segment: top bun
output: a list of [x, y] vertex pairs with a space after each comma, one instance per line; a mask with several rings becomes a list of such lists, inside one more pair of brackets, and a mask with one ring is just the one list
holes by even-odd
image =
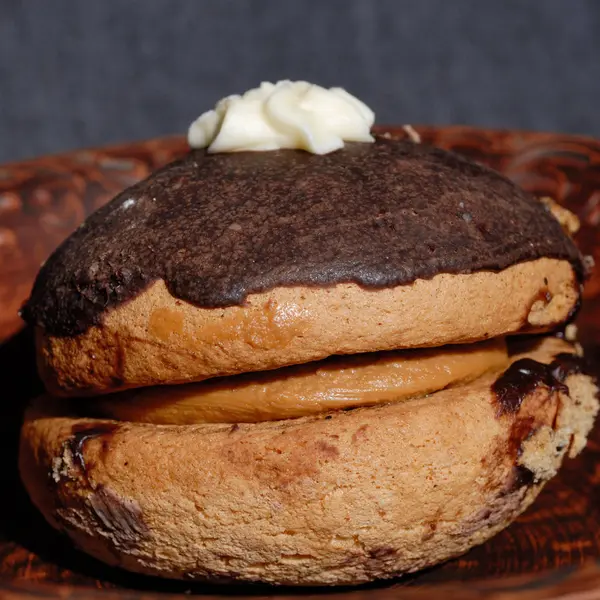
[[[557, 221], [541, 203], [497, 172], [441, 149], [406, 141], [377, 137], [374, 143], [348, 143], [342, 150], [322, 156], [294, 150], [213, 154], [198, 149], [128, 189], [91, 216], [63, 243], [42, 268], [22, 315], [40, 328], [41, 364], [51, 388], [96, 392], [136, 385], [185, 381], [318, 359], [330, 354], [473, 341], [523, 330], [545, 330], [567, 319], [578, 302], [583, 269], [580, 253]], [[90, 367], [81, 353], [94, 353], [96, 365], [112, 364], [102, 376], [74, 374]], [[126, 342], [130, 338], [149, 343], [137, 352], [136, 376]], [[107, 340], [119, 329], [120, 374]], [[265, 340], [240, 346], [234, 338], [249, 340], [256, 329]], [[236, 334], [226, 331], [229, 316], [238, 314]], [[186, 358], [164, 362], [166, 348]], [[284, 320], [294, 330], [276, 339]], [[213, 326], [224, 323], [223, 337]], [[161, 333], [151, 331], [159, 318]], [[166, 308], [180, 316], [164, 317]], [[266, 305], [273, 314], [265, 320]], [[194, 369], [187, 362], [203, 363]]]

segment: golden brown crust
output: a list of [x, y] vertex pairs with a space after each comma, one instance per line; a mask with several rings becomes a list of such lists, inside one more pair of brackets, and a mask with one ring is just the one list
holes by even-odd
[[244, 306], [221, 309], [203, 309], [176, 299], [169, 294], [163, 282], [158, 282], [134, 300], [108, 313], [103, 324], [75, 337], [52, 337], [38, 330], [38, 364], [48, 390], [57, 395], [99, 394], [131, 387], [199, 381], [210, 377], [271, 369], [318, 360], [333, 354], [347, 354], [401, 348], [428, 347], [471, 342], [516, 332], [546, 330], [564, 321], [578, 302], [580, 289], [571, 265], [565, 261], [544, 258], [515, 265], [498, 273], [482, 272], [465, 275], [440, 274], [432, 279], [390, 289], [366, 290], [354, 284], [344, 284], [329, 288], [280, 288], [250, 297]]
[[[540, 386], [525, 397], [518, 413], [500, 416], [491, 388], [496, 376], [488, 374], [471, 383], [416, 400], [316, 417], [255, 424], [173, 426], [110, 422], [64, 416], [65, 401], [42, 398], [27, 414], [21, 437], [20, 469], [30, 496], [51, 524], [67, 532], [79, 547], [102, 560], [134, 571], [176, 578], [247, 580], [289, 584], [352, 584], [414, 571], [459, 554], [505, 527], [532, 502], [546, 480], [554, 474], [566, 453], [579, 451], [598, 408], [595, 386], [589, 377], [580, 374], [568, 376], [569, 395]], [[559, 340], [548, 339], [528, 356], [547, 363], [568, 346]]]

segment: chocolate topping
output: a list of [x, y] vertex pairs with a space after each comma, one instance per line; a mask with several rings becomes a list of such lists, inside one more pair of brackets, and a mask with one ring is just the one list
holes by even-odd
[[586, 373], [588, 369], [585, 359], [575, 354], [559, 353], [551, 364], [544, 364], [529, 358], [524, 358], [514, 362], [494, 383], [492, 388], [496, 398], [497, 406], [497, 417], [506, 414], [517, 414], [525, 397], [540, 385], [546, 386], [552, 391], [559, 391], [568, 394], [568, 389], [564, 382], [569, 375], [579, 373]]
[[564, 382], [569, 375], [578, 374], [589, 374], [593, 371], [591, 366], [585, 357], [575, 354], [565, 353], [561, 353], [555, 356], [555, 360], [551, 363], [552, 373], [555, 378], [560, 382]]
[[[497, 407], [496, 416], [512, 415], [513, 420], [508, 438], [507, 453], [515, 463], [504, 491], [505, 494], [513, 492], [523, 487], [529, 487], [539, 482], [535, 473], [517, 462], [523, 451], [523, 444], [539, 427], [534, 416], [520, 413], [521, 404], [527, 395], [543, 384], [551, 393], [558, 392], [568, 394], [569, 390], [565, 383], [566, 379], [573, 374], [583, 373], [590, 374], [590, 366], [584, 358], [575, 354], [559, 353], [549, 365], [527, 358], [516, 361], [497, 379], [492, 388], [494, 393]], [[556, 430], [557, 409], [552, 426]], [[562, 451], [565, 446], [560, 446], [556, 451]]]
[[537, 483], [537, 480], [534, 472], [523, 465], [517, 464], [513, 468], [506, 486], [503, 491], [503, 495], [510, 494], [523, 487], [530, 487]]
[[373, 144], [350, 143], [342, 150], [322, 156], [291, 150], [210, 155], [201, 149], [151, 175], [96, 212], [56, 251], [41, 270], [22, 315], [27, 321], [43, 326], [53, 335], [75, 335], [98, 323], [105, 312], [135, 296], [156, 280], [163, 279], [172, 295], [202, 307], [241, 305], [249, 294], [289, 285], [327, 286], [350, 281], [368, 288], [392, 287], [443, 273], [469, 273], [480, 270], [500, 270], [518, 262], [546, 257], [570, 260], [580, 276], [583, 271], [579, 252], [544, 206], [498, 173], [449, 152], [408, 141], [379, 139]]
[[72, 436], [68, 443], [74, 463], [79, 467], [82, 473], [87, 473], [87, 468], [84, 456], [85, 444], [92, 439], [97, 438], [109, 438], [113, 433], [119, 429], [119, 425], [108, 422], [101, 422], [91, 425], [86, 424], [76, 425], [72, 427]]

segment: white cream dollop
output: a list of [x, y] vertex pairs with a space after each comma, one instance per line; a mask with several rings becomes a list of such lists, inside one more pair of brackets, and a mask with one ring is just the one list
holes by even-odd
[[303, 81], [292, 82], [287, 80], [274, 83], [263, 82], [259, 88], [250, 90], [242, 95], [233, 95], [220, 100], [214, 109], [204, 113], [191, 124], [188, 133], [188, 144], [194, 148], [207, 148], [210, 153], [249, 151], [265, 151], [281, 149], [301, 149], [316, 154], [325, 154], [342, 148], [345, 141], [362, 142], [372, 142], [371, 127], [374, 122], [374, 113], [362, 102], [338, 86], [328, 89]]

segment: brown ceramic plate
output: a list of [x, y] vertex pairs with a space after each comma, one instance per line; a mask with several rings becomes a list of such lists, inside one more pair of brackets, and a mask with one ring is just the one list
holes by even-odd
[[[455, 598], [559, 598], [582, 599], [600, 598], [600, 426], [596, 426], [585, 451], [576, 459], [567, 461], [559, 475], [547, 485], [535, 504], [508, 529], [464, 556], [427, 571], [403, 579], [353, 588], [300, 590], [262, 587], [213, 587], [161, 581], [132, 575], [103, 565], [73, 550], [68, 541], [50, 529], [31, 506], [18, 480], [16, 450], [19, 424], [24, 404], [40, 387], [35, 374], [30, 331], [24, 330], [16, 314], [42, 261], [86, 216], [122, 189], [187, 150], [183, 138], [164, 139], [55, 156], [0, 167], [0, 448], [3, 468], [0, 472], [0, 598], [19, 599], [59, 595], [115, 600], [170, 598], [192, 592], [214, 597], [240, 595], [288, 597], [299, 595], [384, 599], [395, 597], [418, 598], [444, 595], [449, 600]], [[581, 137], [547, 134], [491, 131], [459, 127], [443, 128], [418, 128], [425, 142], [455, 150], [502, 171], [531, 192], [556, 198], [580, 216], [583, 226], [577, 238], [582, 249], [600, 264], [600, 142]], [[600, 363], [600, 267], [585, 288], [586, 304], [578, 319], [579, 329], [589, 355]]]

